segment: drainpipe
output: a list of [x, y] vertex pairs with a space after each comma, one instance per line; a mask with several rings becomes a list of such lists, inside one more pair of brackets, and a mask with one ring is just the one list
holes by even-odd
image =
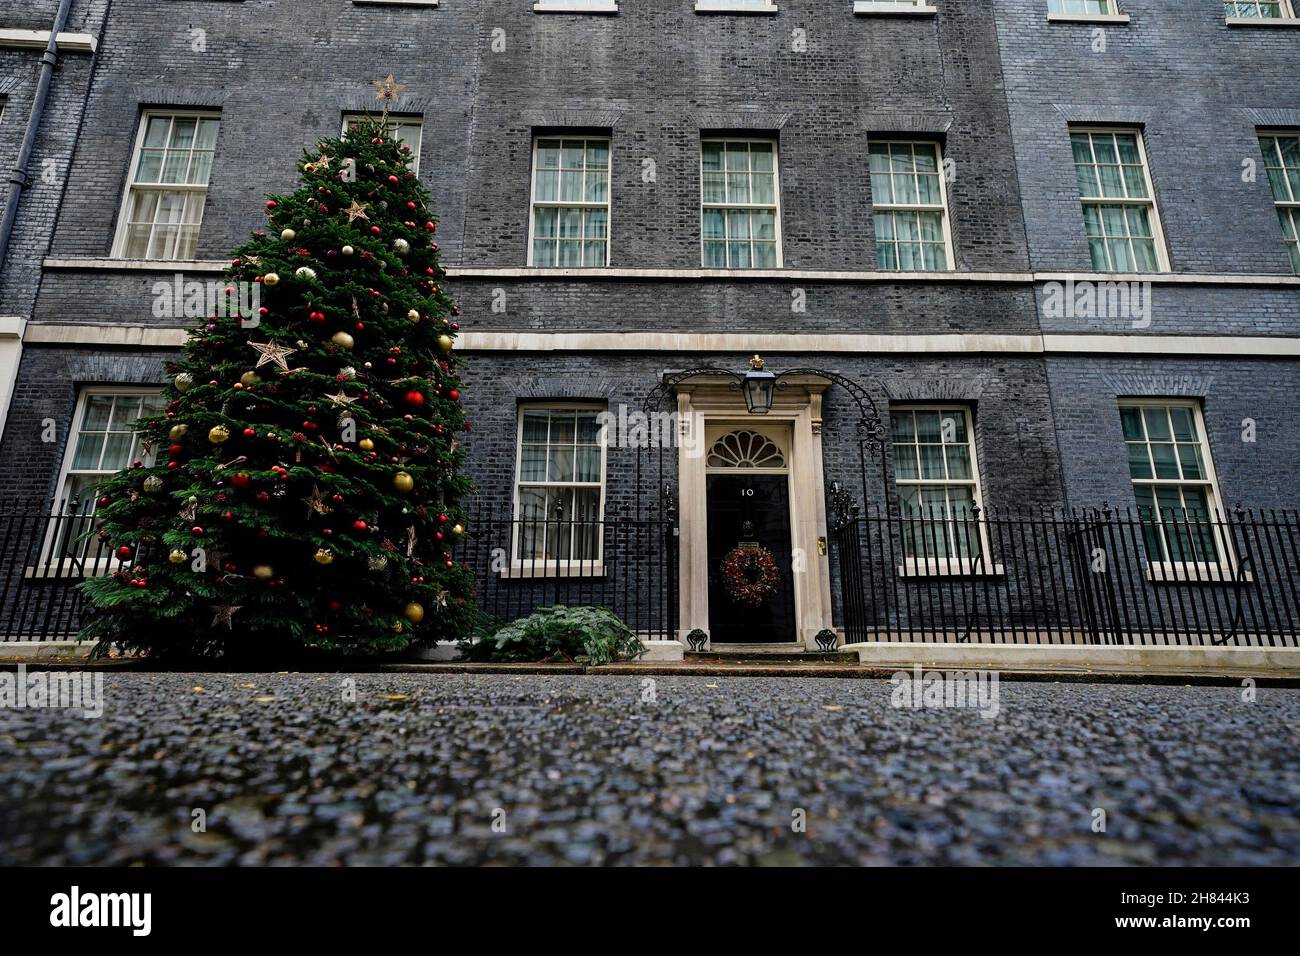
[[41, 60], [41, 69], [24, 137], [19, 151], [17, 163], [9, 177], [10, 188], [0, 224], [0, 272], [3, 270], [22, 192], [28, 180], [27, 170], [44, 110], [51, 81], [58, 54], [57, 37], [64, 30], [73, 0], [60, 0], [54, 23], [47, 46]]

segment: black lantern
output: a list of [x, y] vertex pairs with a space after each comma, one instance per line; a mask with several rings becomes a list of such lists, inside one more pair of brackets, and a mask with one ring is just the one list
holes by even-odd
[[764, 370], [764, 361], [757, 353], [750, 361], [750, 369], [743, 377], [741, 384], [748, 413], [758, 415], [767, 414], [771, 409], [774, 398], [776, 375]]

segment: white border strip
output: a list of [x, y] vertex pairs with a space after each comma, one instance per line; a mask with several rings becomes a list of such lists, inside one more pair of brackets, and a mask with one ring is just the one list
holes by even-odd
[[[469, 352], [525, 351], [638, 352], [653, 353], [676, 352], [788, 353], [797, 352], [917, 354], [960, 353], [1142, 355], [1194, 355], [1202, 357], [1300, 357], [1300, 337], [1236, 336], [975, 333], [902, 334], [693, 332], [636, 332], [580, 331], [569, 332], [471, 331], [461, 334], [459, 349]], [[169, 327], [30, 323], [23, 338], [24, 343], [49, 345], [177, 348], [184, 343], [187, 330]]]
[[[1012, 283], [1025, 284], [1046, 282], [1147, 283], [1157, 285], [1300, 286], [1300, 276], [1288, 274], [1236, 274], [1170, 273], [1138, 274], [1082, 272], [982, 272], [959, 271], [909, 272], [889, 271], [664, 269], [638, 268], [447, 267], [448, 278], [544, 280], [564, 279], [575, 280], [722, 280], [735, 282], [784, 280], [799, 281], [877, 283]], [[170, 261], [81, 257], [46, 257], [41, 264], [49, 271], [67, 271], [224, 272], [230, 264], [225, 260], [184, 260]]]

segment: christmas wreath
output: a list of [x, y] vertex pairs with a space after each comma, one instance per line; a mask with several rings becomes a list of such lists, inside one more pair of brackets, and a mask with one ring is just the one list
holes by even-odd
[[752, 607], [759, 607], [776, 591], [779, 584], [779, 573], [775, 559], [769, 550], [759, 545], [746, 543], [737, 546], [722, 559], [720, 568], [728, 595], [735, 603]]

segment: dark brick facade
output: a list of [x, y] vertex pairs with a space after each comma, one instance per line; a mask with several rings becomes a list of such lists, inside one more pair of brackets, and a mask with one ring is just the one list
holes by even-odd
[[[34, 326], [170, 326], [151, 314], [152, 286], [176, 270], [127, 271], [77, 264], [42, 269], [42, 260], [109, 256], [141, 110], [169, 106], [217, 111], [222, 120], [199, 245], [199, 259], [218, 261], [262, 221], [262, 197], [292, 188], [300, 149], [338, 131], [343, 113], [378, 109], [370, 81], [391, 72], [409, 87], [400, 110], [423, 116], [421, 173], [440, 216], [439, 238], [469, 332], [665, 332], [1020, 335], [1079, 333], [1151, 336], [1300, 336], [1300, 287], [1293, 283], [1265, 177], [1242, 172], [1260, 161], [1258, 128], [1300, 126], [1300, 29], [1227, 28], [1219, 0], [1120, 0], [1128, 25], [1049, 24], [1044, 0], [936, 0], [937, 17], [852, 16], [852, 0], [782, 0], [776, 16], [696, 16], [691, 0], [623, 0], [616, 16], [534, 14], [530, 0], [444, 0], [437, 8], [275, 0], [76, 0], [69, 29], [97, 35], [99, 53], [62, 55], [32, 167], [54, 157], [64, 177], [28, 191], [0, 286], [0, 313], [30, 317]], [[804, 354], [767, 349], [770, 367], [822, 364], [864, 383], [883, 412], [892, 401], [959, 401], [973, 408], [985, 504], [1005, 506], [1132, 504], [1115, 401], [1126, 393], [1200, 398], [1225, 502], [1293, 507], [1300, 422], [1288, 399], [1300, 382], [1300, 361], [1268, 358], [1109, 356], [976, 351]], [[1173, 272], [1182, 279], [1153, 285], [1149, 326], [1126, 317], [1047, 315], [1044, 273], [1085, 276], [1091, 270], [1068, 141], [1071, 123], [1137, 126], [1143, 134]], [[570, 397], [638, 407], [664, 370], [709, 363], [742, 368], [748, 350], [687, 354], [670, 340], [642, 351], [480, 351], [467, 372], [470, 470], [483, 497], [507, 502], [514, 477], [517, 402]], [[27, 345], [0, 449], [0, 495], [39, 499], [52, 493], [78, 388], [92, 382], [159, 382], [166, 349]], [[526, 272], [532, 138], [566, 132], [611, 138], [611, 269], [625, 272], [568, 278]], [[700, 269], [700, 138], [713, 133], [775, 139], [779, 152], [783, 268], [822, 275], [746, 277], [682, 273]], [[867, 143], [891, 135], [938, 140], [951, 171], [948, 193], [956, 277], [896, 279], [877, 273]], [[7, 167], [21, 137], [39, 54], [31, 50], [0, 49], [0, 164]], [[857, 484], [844, 396], [831, 389], [826, 404], [825, 480]], [[48, 29], [55, 0], [0, 0], [0, 25]], [[610, 451], [609, 500], [631, 497], [628, 452]], [[39, 442], [40, 422], [59, 421], [59, 442]], [[1240, 442], [1242, 419], [1258, 422], [1257, 443]], [[867, 496], [887, 499], [874, 471]]]

